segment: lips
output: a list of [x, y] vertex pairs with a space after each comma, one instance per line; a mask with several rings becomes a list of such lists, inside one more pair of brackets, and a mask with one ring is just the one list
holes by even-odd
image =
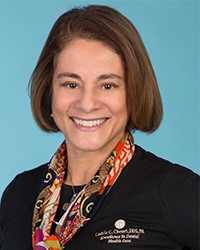
[[74, 118], [71, 118], [77, 125], [85, 127], [93, 127], [98, 126], [105, 122], [107, 119], [108, 118], [93, 120], [85, 120], [76, 118], [72, 117]]

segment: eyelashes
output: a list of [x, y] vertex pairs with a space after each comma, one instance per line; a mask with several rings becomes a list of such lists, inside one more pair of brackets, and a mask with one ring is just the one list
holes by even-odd
[[[83, 86], [79, 84], [74, 82], [65, 82], [60, 84], [62, 85], [60, 86], [66, 87], [70, 89], [75, 89], [80, 88]], [[110, 90], [116, 88], [118, 88], [118, 85], [115, 83], [104, 83], [102, 84], [101, 84], [99, 88], [105, 90]]]
[[115, 88], [116, 88], [119, 86], [114, 83], [106, 83], [102, 85], [102, 89], [109, 90]]
[[65, 82], [60, 85], [66, 87], [70, 89], [74, 89], [78, 88], [78, 84], [73, 82]]

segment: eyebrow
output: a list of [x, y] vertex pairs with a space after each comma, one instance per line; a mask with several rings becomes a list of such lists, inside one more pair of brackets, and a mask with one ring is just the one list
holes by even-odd
[[[120, 80], [124, 80], [124, 77], [121, 76], [116, 74], [110, 73], [112, 74], [103, 74], [97, 77], [97, 81], [110, 79], [114, 79], [116, 78]], [[68, 77], [81, 80], [82, 79], [81, 76], [75, 73], [65, 72], [61, 73], [57, 75], [58, 80], [59, 78], [63, 78]]]
[[116, 78], [120, 80], [124, 80], [125, 79], [121, 76], [116, 74], [103, 74], [99, 76], [98, 75], [97, 80], [115, 79]]
[[57, 75], [58, 80], [60, 78], [68, 77], [77, 79], [81, 79], [81, 78], [78, 74], [66, 72], [64, 72]]

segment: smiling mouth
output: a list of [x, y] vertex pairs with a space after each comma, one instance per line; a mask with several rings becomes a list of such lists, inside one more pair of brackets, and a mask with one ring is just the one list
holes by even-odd
[[93, 127], [98, 126], [105, 122], [107, 119], [108, 118], [93, 120], [84, 120], [76, 118], [71, 118], [77, 125], [85, 127]]

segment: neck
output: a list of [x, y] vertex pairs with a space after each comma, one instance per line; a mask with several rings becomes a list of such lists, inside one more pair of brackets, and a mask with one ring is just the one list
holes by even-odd
[[78, 152], [70, 151], [70, 149], [69, 148], [67, 152], [68, 154], [68, 167], [70, 174], [70, 178], [69, 175], [66, 178], [65, 183], [69, 185], [71, 185], [78, 186], [87, 184], [92, 178], [100, 167], [105, 161], [110, 154], [111, 152], [108, 153], [108, 151], [102, 154], [99, 154], [99, 152]]
[[92, 151], [86, 151], [80, 150], [72, 145], [73, 144], [68, 143], [66, 138], [67, 153], [68, 161], [68, 169], [70, 173], [70, 178], [69, 175], [66, 178], [65, 183], [69, 185], [78, 186], [87, 184], [89, 182], [109, 156], [112, 151], [115, 147], [123, 135], [124, 134], [120, 134], [119, 136], [106, 145], [105, 145], [100, 149]]

